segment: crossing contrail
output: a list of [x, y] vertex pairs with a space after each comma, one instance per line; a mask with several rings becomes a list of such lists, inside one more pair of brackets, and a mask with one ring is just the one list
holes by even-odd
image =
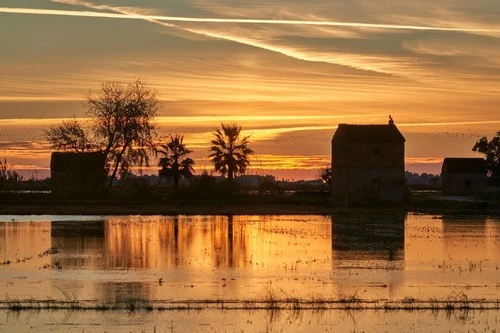
[[57, 10], [49, 9], [18, 8], [0, 7], [0, 13], [24, 14], [43, 15], [67, 16], [122, 19], [151, 20], [170, 22], [211, 23], [227, 23], [250, 24], [289, 25], [316, 26], [329, 26], [359, 28], [393, 29], [402, 30], [439, 31], [475, 33], [485, 32], [496, 33], [500, 33], [500, 29], [457, 28], [449, 27], [426, 26], [414, 25], [381, 24], [373, 23], [351, 22], [324, 21], [294, 20], [250, 19], [228, 18], [203, 18], [155, 15], [131, 14], [110, 13], [91, 11]]

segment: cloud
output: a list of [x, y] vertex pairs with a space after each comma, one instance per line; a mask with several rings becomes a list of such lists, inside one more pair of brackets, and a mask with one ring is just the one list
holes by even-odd
[[311, 170], [317, 170], [324, 166], [331, 163], [330, 157], [326, 155], [308, 155], [304, 156], [298, 155], [277, 155], [263, 154], [261, 155], [254, 155], [251, 157], [252, 163], [252, 168], [272, 170], [294, 169]]
[[[290, 20], [276, 19], [252, 19], [230, 18], [214, 18], [186, 17], [155, 15], [148, 15], [136, 13], [129, 13], [125, 14], [87, 11], [63, 10], [28, 8], [18, 8], [0, 7], [0, 12], [6, 13], [19, 14], [50, 15], [101, 18], [126, 19], [147, 20], [151, 20], [167, 22], [208, 23], [226, 23], [249, 24], [289, 25], [316, 26], [326, 26], [382, 29], [430, 31], [438, 31], [455, 32], [474, 33], [483, 32], [500, 33], [500, 29], [473, 28], [457, 27], [447, 27], [416, 25], [389, 24], [375, 23], [351, 22], [327, 21]], [[123, 7], [114, 7], [115, 11], [124, 10]], [[87, 5], [90, 3], [82, 2], [78, 5]]]
[[[96, 10], [109, 10], [115, 13], [26, 9], [27, 13], [45, 13], [49, 15], [64, 15], [65, 11], [73, 15], [96, 17], [100, 16], [110, 18], [141, 19], [167, 27], [206, 37], [225, 40], [281, 54], [291, 58], [303, 61], [333, 64], [361, 70], [400, 76], [410, 75], [414, 66], [413, 60], [391, 55], [364, 55], [356, 52], [328, 50], [320, 51], [314, 47], [288, 42], [282, 31], [278, 32], [274, 30], [262, 28], [263, 26], [274, 25], [287, 25], [291, 28], [297, 27], [301, 28], [310, 27], [338, 27], [351, 29], [355, 28], [416, 30], [441, 29], [434, 27], [411, 26], [341, 22], [317, 20], [290, 20], [276, 19], [270, 20], [235, 18], [237, 19], [179, 17], [156, 15], [148, 15], [140, 14], [145, 9], [135, 9], [128, 7], [98, 5], [87, 1], [69, 0], [57, 0], [53, 2], [82, 6]], [[203, 28], [186, 26], [172, 23], [205, 23]], [[247, 28], [235, 28], [235, 24], [241, 24], [252, 25], [251, 33]], [[221, 23], [232, 25], [233, 29], [221, 28]], [[298, 34], [311, 37], [311, 32], [309, 28], [306, 33]], [[252, 97], [242, 94], [233, 95], [248, 99]], [[285, 33], [290, 35], [290, 28]]]
[[[434, 7], [424, 6], [415, 11], [415, 6], [401, 5], [395, 6], [392, 15], [381, 16], [377, 7], [372, 2], [360, 1], [355, 8], [364, 14], [367, 19], [382, 22], [384, 18], [390, 22], [409, 22], [414, 24], [343, 22], [322, 17], [317, 13], [322, 13], [326, 10], [310, 4], [301, 7], [300, 3], [289, 7], [266, 6], [267, 11], [263, 11], [261, 6], [235, 6], [216, 1], [196, 4], [201, 8], [212, 11], [217, 15], [230, 15], [235, 18], [173, 16], [158, 15], [159, 10], [102, 5], [98, 5], [88, 1], [70, 0], [52, 0], [55, 2], [101, 10], [113, 11], [117, 18], [128, 18], [141, 19], [164, 26], [196, 35], [225, 40], [273, 52], [303, 61], [339, 65], [358, 70], [407, 78], [423, 83], [441, 86], [446, 84], [449, 80], [448, 76], [436, 77], [430, 74], [430, 69], [444, 64], [438, 62], [421, 58], [417, 62], [411, 48], [405, 47], [403, 38], [399, 46], [397, 38], [394, 45], [399, 49], [397, 53], [386, 50], [376, 52], [374, 48], [377, 43], [370, 43], [371, 50], [367, 53], [364, 44], [368, 43], [368, 38], [377, 38], [384, 33], [396, 31], [436, 33], [493, 34], [500, 36], [500, 27], [492, 22], [488, 24], [479, 24], [470, 18], [462, 18], [454, 23], [450, 20], [446, 20], [433, 14]], [[316, 28], [323, 29], [323, 36], [331, 41], [325, 40], [322, 48], [291, 39], [293, 35], [306, 36], [306, 40], [314, 40], [314, 35], [321, 36]], [[338, 38], [363, 39], [358, 45], [353, 45], [348, 49], [336, 46], [330, 48], [325, 46], [335, 42]], [[325, 4], [335, 14], [338, 10], [346, 14], [348, 8], [337, 5]], [[251, 19], [247, 16], [269, 15], [274, 14], [274, 19]], [[273, 29], [275, 25], [288, 25], [287, 30]], [[440, 6], [439, 11], [447, 11], [448, 17], [458, 17]], [[340, 28], [329, 34], [324, 28]], [[248, 99], [253, 97], [243, 94], [233, 94]], [[294, 14], [300, 9], [305, 13], [301, 16]], [[106, 18], [111, 13], [102, 13]], [[308, 12], [307, 7], [316, 9]], [[294, 19], [281, 19], [288, 16]], [[419, 22], [426, 22], [427, 24], [415, 24]], [[411, 40], [418, 40], [412, 36]], [[435, 23], [440, 22], [442, 27]]]
[[[11, 13], [49, 15], [60, 15], [122, 19], [135, 19], [144, 20], [165, 26], [212, 38], [222, 39], [271, 51], [296, 59], [311, 62], [319, 62], [340, 65], [363, 70], [402, 76], [411, 76], [418, 78], [414, 74], [419, 71], [415, 67], [414, 59], [407, 56], [381, 55], [366, 55], [356, 52], [328, 50], [322, 51], [314, 50], [307, 46], [303, 46], [286, 43], [286, 39], [281, 38], [282, 42], [275, 40], [267, 33], [260, 37], [254, 30], [250, 35], [245, 29], [229, 30], [219, 27], [219, 24], [253, 25], [260, 27], [270, 25], [283, 25], [304, 27], [308, 26], [354, 28], [385, 30], [426, 31], [445, 32], [476, 33], [484, 32], [493, 33], [500, 33], [500, 29], [496, 29], [444, 26], [392, 24], [330, 21], [326, 20], [260, 19], [237, 18], [195, 17], [167, 16], [163, 15], [143, 14], [145, 12], [153, 13], [153, 10], [138, 8], [98, 5], [86, 1], [70, 0], [56, 0], [55, 2], [73, 5], [83, 6], [97, 10], [110, 10], [114, 13], [104, 12], [23, 8], [0, 8], [0, 11]], [[183, 23], [205, 24], [203, 28], [182, 26]]]
[[[428, 8], [412, 12], [413, 17], [407, 13], [413, 6], [396, 5], [393, 15], [385, 15], [387, 22], [418, 22], [417, 18], [424, 18], [428, 25], [382, 23], [384, 16], [369, 2], [361, 1], [356, 8], [376, 23], [341, 22], [320, 16], [322, 6], [304, 5], [285, 6], [284, 10], [277, 10], [278, 6], [265, 6], [267, 11], [262, 12], [259, 6], [230, 6], [222, 2], [209, 2], [203, 6], [204, 11], [215, 10], [215, 15], [227, 14], [232, 18], [173, 16], [162, 15], [159, 9], [138, 8], [95, 4], [89, 1], [69, 0], [54, 0], [53, 2], [74, 6], [84, 6], [95, 11], [77, 11], [26, 9], [14, 9], [20, 12], [24, 10], [53, 15], [74, 15], [128, 19], [140, 19], [166, 27], [169, 34], [177, 32], [194, 36], [227, 41], [286, 56], [288, 61], [292, 59], [312, 63], [341, 66], [352, 71], [331, 69], [337, 73], [342, 72], [342, 85], [334, 81], [315, 86], [313, 82], [298, 82], [300, 73], [277, 73], [277, 67], [253, 68], [255, 64], [239, 63], [237, 58], [242, 52], [235, 52], [235, 59], [224, 58], [225, 66], [234, 65], [230, 70], [212, 73], [210, 68], [197, 68], [197, 73], [206, 73], [195, 77], [192, 70], [181, 73], [177, 63], [171, 65], [168, 75], [162, 78], [157, 66], [144, 59], [137, 70], [155, 76], [155, 83], [161, 84], [171, 77], [176, 78], [174, 87], [169, 87], [172, 96], [183, 96], [186, 89], [190, 89], [192, 97], [199, 93], [202, 98], [252, 100], [277, 100], [281, 94], [288, 99], [302, 100], [320, 95], [322, 91], [340, 89], [342, 93], [338, 95], [360, 98], [360, 91], [368, 91], [372, 94], [386, 84], [393, 84], [393, 94], [406, 82], [389, 82], [385, 74], [426, 85], [427, 94], [432, 89], [470, 91], [469, 81], [449, 83], [454, 80], [454, 71], [467, 67], [467, 63], [459, 68], [434, 57], [420, 57], [417, 48], [406, 45], [405, 38], [417, 42], [422, 38], [421, 34], [440, 33], [458, 34], [462, 36], [484, 32], [500, 32], [496, 25], [484, 25], [477, 29], [471, 19], [462, 19], [463, 27], [448, 21], [441, 26], [434, 25], [439, 19]], [[132, 68], [139, 66], [126, 59], [99, 66], [108, 70], [98, 74], [93, 72], [79, 82], [88, 86], [94, 84], [96, 74], [122, 78], [123, 74], [117, 64], [127, 64]], [[5, 97], [11, 100], [29, 93], [42, 97], [36, 93], [37, 85], [33, 84], [33, 90], [18, 90], [18, 95]], [[238, 66], [243, 70], [255, 70], [256, 80], [241, 72], [231, 73]], [[270, 15], [275, 12], [275, 19], [249, 19], [242, 16]], [[386, 33], [402, 33], [400, 37], [380, 42]], [[326, 4], [334, 15], [339, 5]], [[379, 75], [379, 79], [368, 82], [364, 81], [368, 76]], [[342, 39], [359, 39], [358, 43], [342, 43]], [[62, 98], [62, 92], [55, 89], [53, 97]], [[225, 89], [238, 90], [231, 94], [220, 94]], [[487, 71], [477, 70], [477, 80]], [[263, 78], [273, 76], [274, 81], [263, 82]], [[437, 67], [444, 75], [433, 75]], [[435, 39], [446, 47], [446, 41]], [[191, 67], [207, 65], [190, 63]], [[352, 85], [352, 93], [344, 90]], [[295, 13], [304, 8], [302, 16]], [[310, 94], [313, 87], [318, 93]], [[342, 8], [342, 13], [346, 13], [348, 8]], [[78, 96], [79, 91], [75, 91], [72, 96]], [[289, 68], [299, 67], [291, 63]], [[202, 12], [206, 17], [211, 13]], [[306, 12], [305, 8], [314, 8]], [[346, 15], [351, 19], [356, 16]]]

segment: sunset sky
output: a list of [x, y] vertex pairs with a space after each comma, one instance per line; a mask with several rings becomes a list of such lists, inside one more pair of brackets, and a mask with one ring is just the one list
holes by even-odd
[[500, 2], [488, 0], [393, 1], [385, 0], [273, 0], [267, 1], [245, 0], [104, 0], [94, 1], [66, 0], [0, 0], [0, 156], [19, 169], [47, 175], [51, 148], [43, 141], [42, 130], [69, 117], [86, 118], [82, 95], [90, 89], [98, 89], [103, 81], [128, 81], [140, 78], [159, 90], [162, 107], [158, 121], [160, 137], [174, 132], [184, 134], [199, 170], [212, 168], [207, 156], [210, 133], [224, 122], [237, 122], [249, 136], [255, 152], [249, 174], [273, 174], [280, 179], [311, 179], [330, 163], [331, 137], [339, 123], [366, 124], [386, 124], [390, 113], [406, 139], [406, 169], [415, 172], [439, 173], [443, 157], [473, 157], [472, 146], [482, 136], [490, 137], [500, 129]]

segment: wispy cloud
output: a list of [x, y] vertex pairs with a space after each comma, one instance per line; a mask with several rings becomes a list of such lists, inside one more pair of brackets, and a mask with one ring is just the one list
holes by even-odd
[[400, 123], [399, 122], [398, 127], [432, 127], [441, 126], [445, 127], [450, 126], [460, 126], [475, 125], [496, 124], [500, 124], [500, 120], [486, 120], [484, 121], [452, 121], [434, 122], [430, 122], [408, 123]]
[[[159, 15], [146, 15], [142, 12], [153, 12], [149, 9], [101, 5], [95, 4], [89, 1], [71, 0], [52, 0], [52, 2], [85, 7], [97, 10], [105, 10], [115, 12], [111, 13], [80, 11], [44, 10], [32, 9], [19, 9], [19, 13], [30, 14], [57, 15], [64, 15], [68, 13], [75, 16], [84, 16], [110, 18], [133, 19], [139, 19], [199, 36], [225, 40], [273, 52], [303, 61], [338, 65], [365, 71], [401, 76], [410, 76], [414, 79], [418, 79], [419, 75], [415, 75], [418, 71], [412, 58], [398, 57], [391, 55], [364, 55], [354, 51], [318, 50], [288, 42], [279, 35], [272, 37], [276, 33], [269, 30], [264, 31], [262, 35], [254, 31], [250, 33], [245, 29], [229, 29], [220, 28], [220, 24], [244, 24], [259, 27], [273, 25], [285, 25], [291, 28], [298, 27], [330, 28], [335, 27], [347, 29], [357, 28], [377, 30], [414, 30], [455, 31], [468, 32], [469, 28], [447, 28], [427, 26], [411, 25], [380, 24], [332, 21], [318, 19], [314, 20], [253, 19], [241, 18], [209, 18], [179, 17]], [[186, 26], [182, 23], [206, 24], [203, 28]]]
[[[306, 19], [302, 19], [292, 11], [280, 12], [280, 16], [284, 15], [298, 19], [262, 19], [244, 18], [194, 17], [157, 15], [154, 9], [115, 6], [95, 4], [89, 1], [71, 0], [51, 0], [54, 2], [76, 6], [82, 6], [96, 10], [112, 11], [114, 13], [67, 11], [75, 15], [87, 16], [87, 14], [106, 17], [128, 19], [140, 19], [199, 36], [225, 40], [273, 52], [303, 61], [338, 65], [364, 71], [391, 75], [429, 84], [443, 85], [448, 81], [448, 77], [436, 77], [429, 74], [429, 69], [441, 63], [421, 58], [416, 61], [413, 51], [410, 47], [400, 47], [401, 51], [395, 54], [389, 51], [365, 53], [363, 46], [355, 47], [348, 50], [336, 47], [323, 49], [287, 40], [294, 33], [291, 29], [309, 29], [295, 33], [311, 38], [314, 32], [311, 28], [317, 29], [340, 28], [334, 32], [340, 38], [356, 38], [360, 36], [352, 37], [354, 29], [370, 33], [374, 38], [383, 32], [420, 32], [424, 33], [441, 32], [472, 34], [491, 34], [500, 36], [500, 28], [496, 25], [480, 25], [464, 18], [455, 22], [451, 20], [438, 19], [425, 10], [413, 17], [402, 13], [408, 11], [407, 6], [402, 6], [405, 11], [387, 17], [392, 22], [417, 22], [416, 18], [429, 24], [407, 24], [346, 22], [324, 19], [315, 14], [308, 14]], [[236, 8], [218, 5], [214, 6], [219, 9], [217, 15], [227, 11], [233, 15], [258, 15], [259, 12], [252, 11], [234, 12]], [[280, 26], [288, 26], [286, 32], [265, 27]], [[363, 3], [361, 7], [371, 8], [370, 12], [378, 12], [369, 3]], [[375, 15], [367, 17], [381, 22], [381, 17]], [[221, 25], [231, 24], [231, 29], [224, 29]], [[209, 3], [206, 8], [214, 8], [213, 4]], [[324, 35], [333, 38], [332, 32]], [[62, 10], [58, 15], [65, 15]], [[453, 89], [460, 89], [456, 85]], [[443, 25], [435, 24], [437, 21]], [[253, 27], [250, 32], [248, 27]]]
[[205, 23], [227, 23], [250, 24], [294, 25], [329, 26], [384, 29], [409, 30], [430, 31], [441, 31], [470, 33], [485, 32], [489, 32], [500, 33], [500, 29], [467, 28], [457, 27], [422, 26], [423, 25], [404, 25], [356, 22], [320, 21], [294, 20], [266, 19], [217, 18], [184, 17], [155, 15], [148, 15], [132, 13], [124, 14], [87, 11], [62, 10], [27, 8], [18, 8], [0, 7], [0, 12], [6, 13], [19, 14], [51, 15], [102, 18], [149, 20], [172, 22]]
[[[94, 11], [58, 10], [23, 8], [0, 8], [0, 12], [4, 10], [23, 14], [64, 15], [143, 20], [164, 26], [176, 31], [193, 35], [224, 40], [272, 52], [303, 61], [338, 65], [353, 69], [380, 74], [387, 74], [429, 84], [443, 85], [449, 79], [429, 75], [429, 69], [434, 65], [424, 58], [416, 60], [412, 48], [400, 46], [401, 51], [394, 53], [386, 50], [381, 52], [369, 52], [361, 45], [346, 49], [330, 43], [330, 47], [318, 47], [318, 45], [308, 45], [291, 39], [292, 29], [303, 29], [296, 34], [311, 37], [312, 29], [322, 29], [337, 28], [344, 32], [351, 32], [355, 29], [367, 31], [374, 37], [383, 32], [443, 32], [473, 34], [484, 32], [500, 34], [500, 29], [494, 25], [487, 27], [471, 28], [471, 24], [458, 25], [452, 26], [449, 21], [440, 26], [434, 25], [369, 23], [359, 22], [347, 22], [323, 19], [313, 14], [309, 14], [302, 19], [291, 11], [286, 12], [286, 17], [297, 17], [297, 19], [265, 19], [173, 16], [159, 15], [157, 9], [140, 8], [95, 4], [89, 1], [71, 0], [51, 0], [57, 3], [90, 8]], [[246, 94], [232, 94], [246, 99], [253, 98]], [[286, 30], [270, 28], [274, 26], [287, 26]], [[413, 22], [402, 15], [400, 22]], [[250, 12], [245, 15], [257, 15], [258, 12]], [[395, 21], [395, 17], [390, 17], [390, 21]], [[197, 80], [199, 85], [204, 81]], [[232, 16], [239, 14], [230, 12]], [[353, 38], [346, 36], [337, 38]], [[324, 36], [333, 37], [327, 33]], [[294, 96], [292, 92], [287, 96]]]

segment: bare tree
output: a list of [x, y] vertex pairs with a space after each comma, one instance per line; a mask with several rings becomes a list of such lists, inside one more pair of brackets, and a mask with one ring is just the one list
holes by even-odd
[[91, 137], [85, 132], [80, 124], [75, 120], [66, 121], [59, 125], [54, 126], [44, 132], [45, 136], [55, 149], [77, 151], [102, 151], [107, 161], [108, 179], [108, 189], [119, 172], [124, 173], [129, 172], [132, 166], [149, 166], [149, 155], [154, 149], [155, 126], [154, 121], [159, 108], [159, 102], [157, 98], [157, 91], [148, 86], [140, 79], [127, 84], [112, 81], [103, 83], [100, 90], [92, 90], [88, 92], [86, 102], [88, 116], [93, 120], [90, 129]]
[[118, 82], [105, 82], [99, 91], [90, 91], [87, 97], [88, 114], [94, 119], [93, 132], [98, 143], [106, 157], [110, 175], [108, 185], [110, 187], [118, 172], [128, 172], [130, 167], [136, 165], [141, 167], [149, 165], [149, 153], [154, 150], [155, 125], [154, 120], [159, 108], [159, 102], [157, 98], [157, 91], [149, 87], [142, 80], [136, 80], [126, 85]]
[[67, 151], [85, 152], [91, 149], [91, 145], [81, 124], [74, 118], [63, 121], [61, 124], [53, 125], [47, 130], [43, 130], [43, 134], [47, 140], [51, 143], [53, 149]]
[[215, 170], [219, 172], [223, 175], [227, 175], [229, 181], [231, 181], [237, 173], [244, 174], [249, 163], [250, 165], [249, 156], [255, 152], [249, 148], [249, 136], [240, 137], [241, 127], [234, 123], [230, 124], [221, 124], [222, 130], [218, 129], [212, 133], [214, 138], [211, 142], [212, 146], [210, 148], [211, 153], [209, 156], [214, 166]]

